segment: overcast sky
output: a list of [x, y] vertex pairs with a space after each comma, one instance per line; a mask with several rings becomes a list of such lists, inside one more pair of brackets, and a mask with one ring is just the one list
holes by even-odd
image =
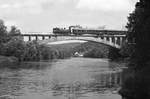
[[47, 32], [52, 31], [52, 28], [57, 26], [58, 27], [66, 27], [70, 25], [74, 25], [78, 24], [85, 27], [85, 26], [90, 27], [96, 27], [106, 25], [106, 28], [111, 29], [121, 29], [125, 25], [127, 21], [127, 17], [134, 9], [135, 3], [139, 0], [0, 0], [0, 18], [4, 20], [6, 25], [8, 26], [15, 25], [19, 28], [20, 28], [22, 32]]

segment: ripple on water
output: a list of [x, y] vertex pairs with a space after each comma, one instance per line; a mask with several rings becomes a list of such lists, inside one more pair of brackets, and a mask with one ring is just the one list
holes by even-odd
[[31, 69], [9, 70], [0, 70], [1, 71], [0, 78], [0, 99], [52, 99], [120, 99], [122, 98], [118, 95], [116, 93], [120, 85], [121, 81], [120, 75], [121, 72], [116, 73], [116, 71], [110, 70], [109, 66], [110, 64], [107, 59], [102, 60], [102, 59], [79, 58], [78, 58], [74, 58], [70, 59], [60, 60], [59, 61], [52, 63], [50, 68], [48, 67], [44, 69], [38, 69], [40, 70], [35, 69]]

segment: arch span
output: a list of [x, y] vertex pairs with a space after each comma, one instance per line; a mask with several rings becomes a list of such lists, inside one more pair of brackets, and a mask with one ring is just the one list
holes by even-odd
[[48, 44], [48, 43], [52, 42], [63, 41], [74, 40], [87, 41], [99, 43], [107, 45], [115, 48], [120, 49], [121, 47], [121, 42], [122, 42], [120, 38], [120, 42], [119, 40], [120, 43], [118, 44], [117, 42], [118, 38], [116, 38], [115, 37], [114, 42], [111, 37], [106, 38], [105, 36], [104, 38], [98, 37], [65, 37], [61, 36], [63, 37], [57, 37], [53, 38], [40, 41], [40, 43]]

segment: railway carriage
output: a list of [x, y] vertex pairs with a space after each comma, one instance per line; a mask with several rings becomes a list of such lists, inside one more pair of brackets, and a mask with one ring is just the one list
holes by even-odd
[[96, 36], [101, 35], [115, 35], [113, 34], [118, 35], [123, 35], [127, 33], [127, 31], [115, 30], [109, 30], [95, 29], [80, 28], [71, 27], [71, 29], [69, 26], [69, 29], [61, 28], [53, 28], [53, 32], [54, 34], [63, 35], [84, 35], [85, 34], [98, 35]]
[[73, 29], [73, 34], [78, 35], [82, 35], [86, 34], [97, 35], [98, 36], [99, 35], [103, 35], [107, 33], [107, 30], [93, 29]]

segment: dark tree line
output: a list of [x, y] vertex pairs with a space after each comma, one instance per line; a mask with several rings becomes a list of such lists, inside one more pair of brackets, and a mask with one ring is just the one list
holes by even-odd
[[130, 51], [130, 56], [128, 67], [129, 67], [127, 71], [130, 71], [128, 75], [126, 72], [126, 78], [122, 86], [122, 90], [121, 88], [120, 93], [125, 99], [150, 99], [150, 76], [149, 78], [150, 72], [150, 0], [139, 0], [141, 1], [137, 2], [135, 7], [136, 7], [134, 12], [129, 15], [128, 20], [127, 27], [129, 32], [127, 36], [128, 38], [127, 46], [126, 48], [133, 51]]
[[150, 1], [146, 0], [140, 0], [140, 2], [137, 2], [135, 11], [131, 14], [130, 15], [128, 18], [129, 22], [128, 21], [127, 27], [129, 31], [128, 38], [129, 44], [131, 41], [131, 45], [134, 40], [135, 44], [133, 44], [135, 51], [132, 52], [131, 59], [133, 63], [134, 61], [136, 65], [132, 68], [138, 69], [142, 68], [146, 65], [150, 58], [150, 49], [149, 51], [150, 47], [150, 17]]

